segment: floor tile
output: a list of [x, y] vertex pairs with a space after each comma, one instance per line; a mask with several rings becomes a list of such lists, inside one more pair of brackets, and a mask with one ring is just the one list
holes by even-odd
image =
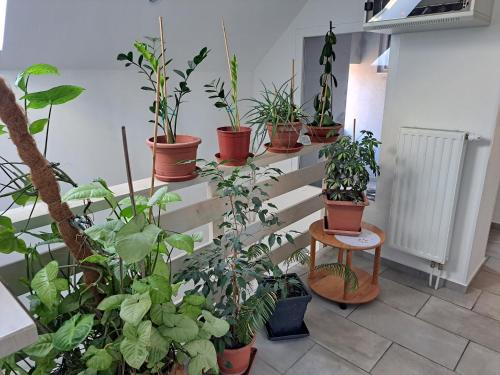
[[484, 291], [479, 298], [473, 310], [474, 311], [480, 314], [500, 321], [500, 296]]
[[500, 351], [500, 322], [472, 311], [457, 306], [442, 300], [432, 297], [417, 316], [426, 321], [487, 347], [493, 350]]
[[286, 372], [289, 368], [313, 346], [314, 342], [308, 338], [304, 338], [295, 340], [279, 341], [269, 341], [265, 333], [262, 332], [258, 334], [256, 345], [259, 357], [275, 369], [282, 373]]
[[489, 256], [500, 258], [500, 244], [498, 243], [488, 242], [486, 251], [486, 255]]
[[374, 375], [436, 375], [452, 375], [453, 372], [411, 351], [394, 343], [378, 363], [371, 373]]
[[500, 372], [500, 353], [491, 350], [475, 343], [470, 342], [456, 370], [457, 373], [463, 375], [498, 375]]
[[286, 375], [361, 375], [368, 374], [343, 360], [324, 348], [318, 345], [316, 345], [287, 372]]
[[489, 257], [487, 261], [485, 263], [483, 267], [483, 270], [493, 273], [500, 274], [500, 258], [490, 257]]
[[393, 341], [448, 368], [453, 369], [458, 362], [467, 342], [467, 340], [423, 321], [417, 318], [402, 312], [375, 300], [374, 302], [369, 304], [358, 307], [349, 317], [349, 319], [375, 332], [384, 337]]
[[491, 229], [490, 232], [488, 240], [490, 242], [500, 244], [500, 230], [496, 229]]
[[380, 278], [379, 280], [380, 292], [378, 299], [389, 305], [412, 315], [416, 315], [418, 312], [430, 297], [430, 295], [421, 292], [414, 289], [395, 282], [388, 279]]
[[495, 294], [500, 295], [500, 275], [485, 271], [486, 270], [481, 270], [476, 276], [471, 284], [472, 287], [488, 291]]
[[310, 304], [306, 314], [306, 323], [311, 334], [312, 339], [341, 357], [366, 371], [370, 371], [383, 354], [390, 344], [390, 341], [350, 321], [345, 319], [329, 310], [322, 307], [317, 304]]
[[250, 372], [249, 375], [280, 375], [280, 373], [274, 369], [261, 359], [261, 353], [262, 352], [258, 351]]
[[481, 292], [480, 290], [473, 287], [469, 287], [467, 294], [450, 288], [443, 287], [436, 290], [433, 288], [428, 287], [427, 281], [405, 273], [399, 270], [389, 269], [382, 273], [382, 277], [405, 285], [418, 290], [427, 294], [433, 295], [440, 298], [466, 308], [471, 309], [474, 305]]

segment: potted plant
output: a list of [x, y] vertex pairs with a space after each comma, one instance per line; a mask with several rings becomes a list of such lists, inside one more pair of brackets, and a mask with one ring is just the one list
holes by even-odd
[[[12, 199], [29, 190], [46, 202], [51, 215], [58, 223], [52, 225], [50, 233], [27, 230], [17, 231], [8, 216], [0, 216], [0, 253], [16, 252], [25, 255], [27, 276], [21, 280], [29, 289], [30, 308], [40, 332], [38, 342], [6, 358], [0, 359], [0, 368], [7, 374], [128, 374], [132, 373], [176, 375], [184, 374], [184, 363], [190, 375], [201, 375], [213, 368], [217, 372], [216, 352], [210, 338], [223, 336], [230, 327], [227, 323], [213, 315], [213, 306], [206, 298], [189, 290], [179, 305], [174, 305], [173, 300], [181, 284], [173, 284], [169, 269], [169, 258], [174, 248], [191, 252], [198, 237], [168, 231], [157, 226], [160, 217], [154, 218], [148, 212], [165, 209], [167, 203], [180, 200], [179, 196], [163, 187], [148, 199], [130, 194], [129, 198], [118, 202], [104, 180], [99, 179], [89, 184], [73, 187], [61, 198], [57, 181], [72, 182], [56, 165], [48, 162], [36, 146], [27, 123], [25, 112], [17, 105], [13, 93], [0, 78], [0, 118], [4, 121], [21, 158], [29, 169], [28, 173], [23, 173], [24, 163], [9, 163], [3, 171], [10, 180], [6, 185], [15, 190]], [[39, 250], [64, 241], [73, 260], [62, 266], [55, 259], [45, 264]], [[101, 224], [95, 224], [87, 213], [92, 204], [91, 199], [104, 199], [110, 206], [110, 216]], [[75, 199], [88, 202], [81, 216], [74, 216], [66, 203]], [[36, 108], [49, 93], [42, 95], [25, 95], [27, 102], [26, 108]], [[18, 185], [19, 177], [10, 173], [10, 168], [16, 169], [21, 177], [29, 174], [32, 184], [28, 187]], [[27, 234], [36, 240], [22, 239]], [[54, 103], [62, 104], [62, 99], [57, 99]]]
[[224, 109], [228, 116], [230, 126], [226, 126], [217, 128], [217, 132], [219, 148], [219, 152], [215, 157], [220, 161], [224, 161], [225, 165], [234, 166], [241, 166], [246, 164], [247, 158], [251, 155], [249, 151], [250, 147], [251, 129], [249, 127], [241, 126], [241, 121], [238, 103], [238, 63], [236, 55], [230, 58], [224, 21], [222, 21], [222, 25], [224, 37], [228, 67], [231, 85], [231, 89], [226, 93], [224, 87], [224, 82], [219, 78], [204, 86], [209, 98], [214, 100], [214, 106], [219, 109]]
[[[198, 147], [202, 140], [198, 137], [188, 135], [178, 134], [177, 129], [179, 114], [185, 96], [191, 92], [188, 83], [190, 77], [195, 70], [207, 57], [209, 50], [205, 47], [189, 62], [186, 71], [172, 70], [181, 78], [172, 95], [167, 94], [167, 82], [170, 78], [166, 76], [166, 68], [171, 60], [167, 61], [165, 56], [166, 52], [163, 47], [158, 48], [158, 38], [147, 38], [144, 42], [135, 41], [134, 46], [139, 55], [135, 55], [132, 51], [125, 53], [121, 53], [117, 56], [117, 60], [124, 61], [126, 67], [133, 66], [138, 69], [140, 74], [144, 75], [146, 79], [146, 85], [140, 88], [143, 90], [156, 93], [158, 84], [163, 89], [159, 90], [159, 130], [164, 133], [157, 136], [156, 153], [156, 164], [155, 177], [162, 181], [185, 181], [197, 177], [195, 163]], [[154, 150], [154, 136], [147, 141], [149, 147]], [[156, 112], [156, 99], [149, 108], [152, 113]], [[156, 119], [149, 122], [156, 123]]]
[[268, 151], [278, 153], [291, 153], [299, 151], [303, 146], [298, 140], [302, 126], [301, 120], [307, 118], [300, 107], [294, 104], [293, 98], [294, 90], [288, 81], [277, 87], [274, 83], [271, 90], [263, 84], [263, 88], [261, 92], [261, 99], [249, 99], [253, 104], [248, 114], [251, 126], [255, 126], [255, 135], [253, 145], [253, 150], [258, 150], [264, 143], [267, 135], [271, 141], [265, 145]]
[[333, 87], [337, 87], [337, 80], [332, 71], [333, 64], [336, 58], [334, 50], [337, 41], [335, 33], [333, 31], [332, 22], [330, 22], [330, 28], [324, 37], [325, 41], [320, 58], [320, 65], [324, 67], [320, 78], [321, 90], [314, 99], [314, 105], [315, 113], [313, 121], [307, 125], [308, 132], [306, 133], [311, 139], [311, 143], [331, 143], [336, 141], [343, 126], [344, 125], [336, 123], [333, 119], [333, 102], [332, 93]]
[[325, 168], [324, 189], [323, 193], [326, 210], [327, 230], [337, 234], [358, 235], [361, 231], [361, 224], [364, 208], [369, 204], [365, 194], [370, 177], [368, 169], [377, 177], [381, 172], [375, 156], [375, 151], [381, 143], [376, 139], [371, 131], [361, 131], [362, 136], [360, 140], [352, 139], [348, 136], [343, 136], [335, 143], [324, 146], [320, 151], [320, 157], [326, 157], [327, 161]]
[[[255, 337], [256, 331], [262, 327], [273, 312], [275, 301], [275, 294], [262, 284], [267, 274], [278, 271], [278, 267], [274, 265], [269, 255], [269, 248], [292, 238], [290, 233], [284, 235], [272, 234], [267, 245], [262, 241], [255, 242], [254, 235], [246, 230], [253, 214], [257, 217], [263, 229], [280, 224], [278, 218], [274, 211], [275, 207], [272, 203], [265, 203], [266, 193], [258, 186], [248, 181], [266, 178], [276, 178], [277, 169], [261, 169], [251, 164], [248, 172], [235, 168], [228, 177], [218, 168], [218, 164], [214, 162], [209, 164], [202, 170], [201, 175], [209, 176], [216, 185], [219, 198], [226, 200], [228, 209], [220, 226], [224, 233], [213, 240], [213, 245], [208, 251], [196, 254], [187, 259], [184, 269], [178, 276], [178, 280], [193, 280], [198, 286], [198, 291], [207, 296], [211, 295], [215, 296], [215, 314], [230, 323], [230, 329], [224, 337], [214, 340], [219, 353], [218, 361], [222, 374], [241, 374], [248, 369]], [[252, 279], [256, 280], [261, 287], [253, 288]]]

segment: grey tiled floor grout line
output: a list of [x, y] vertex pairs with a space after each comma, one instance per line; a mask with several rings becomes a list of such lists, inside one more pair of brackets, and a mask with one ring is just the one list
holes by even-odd
[[317, 343], [313, 340], [312, 340], [314, 343], [314, 345], [313, 345], [295, 361], [289, 366], [283, 374], [285, 374], [296, 364], [301, 360], [303, 359], [305, 355], [306, 355], [313, 349], [316, 344]]
[[428, 298], [426, 300], [418, 310], [415, 315], [412, 315], [417, 318], [417, 316], [421, 311], [428, 303], [430, 300], [432, 296], [433, 295], [428, 295]]
[[460, 364], [461, 361], [467, 349], [472, 341], [470, 340], [469, 340], [466, 345], [462, 353], [461, 354], [459, 359], [456, 365], [453, 370], [455, 373], [457, 369]]
[[375, 363], [368, 373], [372, 374], [374, 370], [380, 361], [384, 358], [387, 353], [392, 347], [394, 344], [394, 342], [392, 340], [391, 343], [383, 353], [380, 357]]
[[471, 309], [470, 310], [474, 312], [475, 312], [474, 309], [476, 306], [479, 300], [483, 293], [483, 291], [481, 288], [479, 295], [478, 293], [478, 297], [474, 303]]

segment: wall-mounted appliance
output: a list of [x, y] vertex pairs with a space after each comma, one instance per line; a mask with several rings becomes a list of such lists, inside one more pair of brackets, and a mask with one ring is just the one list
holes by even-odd
[[365, 11], [364, 30], [389, 34], [403, 33], [441, 29], [460, 28], [490, 25], [494, 0], [368, 0], [365, 4]]

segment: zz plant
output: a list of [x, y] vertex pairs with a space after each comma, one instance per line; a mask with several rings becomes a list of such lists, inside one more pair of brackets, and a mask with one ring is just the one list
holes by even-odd
[[368, 169], [376, 176], [380, 175], [380, 168], [376, 160], [375, 151], [381, 143], [374, 137], [372, 132], [363, 130], [361, 136], [361, 140], [354, 140], [349, 136], [343, 136], [335, 143], [324, 146], [320, 151], [320, 157], [325, 157], [327, 160], [325, 170], [325, 193], [328, 200], [360, 202], [364, 199], [363, 195], [366, 190], [370, 177]]
[[184, 269], [178, 276], [178, 280], [194, 280], [198, 290], [205, 296], [213, 295], [215, 299], [215, 315], [224, 319], [231, 325], [228, 333], [221, 339], [215, 340], [218, 351], [227, 348], [238, 348], [249, 344], [255, 336], [257, 330], [263, 326], [274, 310], [276, 295], [271, 291], [263, 287], [254, 288], [250, 280], [255, 279], [260, 286], [267, 274], [278, 271], [278, 266], [274, 265], [270, 257], [269, 250], [276, 244], [280, 245], [285, 241], [294, 242], [291, 233], [280, 234], [272, 233], [266, 241], [256, 241], [251, 233], [249, 225], [254, 215], [263, 228], [270, 228], [280, 225], [273, 203], [265, 202], [268, 196], [263, 187], [251, 182], [260, 179], [275, 180], [280, 171], [272, 168], [262, 170], [254, 165], [249, 165], [250, 171], [236, 168], [227, 177], [216, 163], [208, 163], [202, 171], [203, 176], [209, 176], [217, 189], [218, 196], [226, 201], [227, 209], [219, 228], [224, 232], [213, 240], [213, 245], [206, 251], [198, 253], [187, 259]]
[[330, 23], [330, 29], [326, 34], [324, 38], [325, 42], [320, 57], [320, 65], [323, 66], [323, 72], [320, 77], [321, 90], [314, 99], [314, 105], [315, 113], [313, 122], [309, 125], [316, 126], [330, 126], [337, 125], [333, 119], [332, 107], [333, 103], [332, 92], [333, 88], [338, 86], [337, 80], [332, 71], [333, 62], [335, 61], [336, 57], [334, 50], [337, 40], [335, 33], [333, 31], [332, 23]]
[[[132, 51], [118, 54], [117, 60], [125, 62], [125, 67], [133, 66], [138, 69], [138, 73], [144, 75], [146, 80], [146, 85], [141, 87], [141, 90], [148, 91], [156, 93], [158, 83], [162, 89], [169, 79], [164, 73], [172, 59], [166, 60], [164, 65], [163, 53], [165, 53], [159, 46], [159, 38], [155, 38], [147, 37], [145, 41], [136, 41], [134, 44], [136, 54]], [[188, 66], [186, 70], [180, 70], [174, 69], [173, 72], [180, 77], [180, 81], [173, 91], [173, 95], [167, 95], [166, 90], [160, 89], [159, 112], [160, 121], [158, 125], [166, 135], [167, 143], [176, 143], [177, 129], [178, 120], [181, 107], [184, 97], [191, 92], [188, 82], [191, 75], [204, 60], [208, 56], [209, 50], [204, 46], [193, 59], [188, 61]], [[149, 109], [152, 114], [155, 114], [156, 108], [156, 100], [155, 98]], [[159, 70], [160, 82], [155, 81]], [[149, 122], [154, 124], [156, 120], [152, 119]], [[173, 99], [173, 104], [168, 103]]]

